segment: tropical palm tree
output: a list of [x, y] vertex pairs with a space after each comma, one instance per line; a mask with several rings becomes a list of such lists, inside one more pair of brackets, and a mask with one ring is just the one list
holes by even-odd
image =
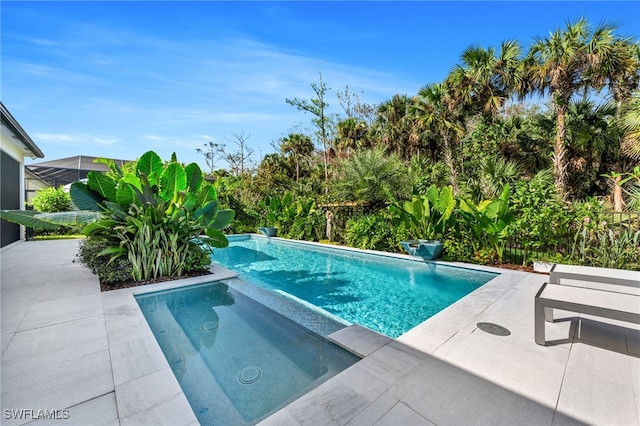
[[362, 120], [355, 117], [349, 117], [337, 123], [337, 136], [336, 147], [340, 153], [346, 151], [347, 157], [350, 157], [352, 151], [356, 148], [366, 148], [368, 128], [367, 124]]
[[406, 95], [395, 94], [391, 99], [384, 102], [378, 107], [377, 113], [377, 117], [372, 127], [372, 133], [374, 138], [381, 142], [388, 152], [394, 152], [402, 157], [410, 141], [413, 124], [410, 112], [411, 99]]
[[636, 91], [631, 97], [630, 101], [625, 108], [620, 120], [621, 126], [625, 134], [621, 148], [622, 153], [628, 157], [634, 160], [640, 161], [640, 91]]
[[601, 59], [595, 73], [590, 74], [590, 84], [595, 88], [600, 89], [607, 86], [616, 104], [616, 119], [620, 119], [623, 107], [632, 97], [633, 92], [638, 90], [640, 82], [640, 43], [638, 43], [626, 38], [617, 38], [612, 42], [611, 49]]
[[500, 50], [497, 54], [495, 48], [491, 47], [487, 49], [477, 46], [472, 46], [464, 50], [461, 56], [462, 63], [457, 65], [447, 78], [453, 89], [456, 98], [481, 114], [486, 120], [491, 120], [498, 114], [517, 88], [521, 86], [522, 76], [522, 70], [520, 58], [521, 50], [519, 44], [515, 41], [506, 41], [501, 44]]
[[387, 154], [382, 146], [368, 150], [358, 151], [350, 159], [343, 159], [338, 162], [336, 177], [332, 189], [336, 197], [342, 201], [349, 201], [363, 203], [372, 206], [380, 207], [386, 203], [396, 200], [403, 200], [410, 197], [412, 180], [407, 168], [396, 154]]
[[602, 24], [592, 31], [587, 20], [580, 19], [574, 23], [568, 23], [564, 30], [556, 30], [545, 38], [538, 37], [532, 46], [526, 59], [526, 71], [532, 90], [543, 95], [549, 93], [556, 116], [556, 131], [553, 154], [554, 182], [560, 196], [566, 197], [567, 164], [566, 133], [566, 117], [571, 98], [582, 91], [591, 88], [597, 88], [589, 84], [590, 78], [594, 78], [602, 59], [611, 54], [614, 38], [613, 32], [615, 28], [612, 24]]
[[455, 194], [459, 194], [458, 176], [454, 160], [454, 147], [464, 131], [462, 104], [452, 96], [450, 87], [446, 82], [427, 85], [421, 88], [412, 103], [412, 113], [420, 126], [440, 136], [442, 140], [442, 151], [443, 159], [449, 170], [449, 178]]
[[296, 174], [296, 182], [299, 182], [300, 176], [300, 163], [310, 156], [313, 152], [315, 148], [310, 138], [305, 135], [297, 133], [290, 133], [287, 137], [282, 139], [281, 144], [281, 150], [284, 155], [292, 158], [295, 164]]

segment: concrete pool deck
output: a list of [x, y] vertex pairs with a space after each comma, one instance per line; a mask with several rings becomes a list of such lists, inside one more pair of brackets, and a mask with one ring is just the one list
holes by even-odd
[[[364, 357], [361, 361], [264, 420], [264, 425], [335, 425], [524, 424], [640, 424], [640, 326], [567, 313], [547, 328], [548, 347], [536, 345], [533, 334], [533, 298], [547, 276], [502, 270], [502, 275], [394, 341], [356, 325], [330, 334], [331, 339]], [[101, 293], [96, 276], [74, 261], [78, 242], [73, 240], [19, 242], [0, 251], [1, 364], [0, 375], [2, 424], [24, 424], [53, 413], [59, 420], [37, 420], [33, 424], [90, 425], [134, 425], [141, 424], [194, 425], [198, 422], [132, 296], [143, 289], [127, 289]], [[496, 324], [510, 331], [508, 337], [486, 333], [476, 325], [483, 322]], [[213, 276], [222, 280], [234, 274], [219, 268]], [[182, 280], [178, 285], [201, 282], [202, 278]], [[154, 291], [176, 283], [153, 285]]]

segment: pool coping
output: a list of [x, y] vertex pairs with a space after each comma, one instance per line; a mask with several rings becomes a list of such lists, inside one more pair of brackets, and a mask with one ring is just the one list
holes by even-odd
[[[502, 270], [500, 276], [393, 341], [355, 324], [328, 337], [365, 356], [362, 360], [265, 419], [260, 425], [351, 424], [465, 424], [472, 420], [479, 424], [640, 424], [640, 326], [560, 311], [555, 322], [547, 324], [548, 346], [537, 345], [533, 340], [534, 296], [549, 275]], [[54, 409], [68, 414], [75, 424], [131, 425], [136, 424], [199, 424], [189, 405], [149, 329], [129, 289], [101, 293], [97, 276], [75, 260], [79, 240], [22, 242], [0, 251], [2, 323], [2, 404], [4, 409]], [[215, 275], [138, 288], [135, 292], [182, 286], [219, 278]], [[507, 336], [488, 333], [479, 326], [482, 321], [505, 327], [512, 333]], [[30, 417], [12, 417], [6, 424], [26, 424]]]
[[[212, 274], [142, 286], [109, 291], [101, 293], [116, 398], [121, 425], [138, 424], [154, 419], [165, 419], [176, 425], [198, 425], [198, 420], [135, 299], [136, 295], [144, 294], [213, 282], [237, 280], [240, 274], [212, 262], [211, 270]], [[515, 273], [481, 265], [471, 265], [449, 262], [437, 261], [436, 264], [497, 273], [496, 277], [396, 339], [384, 335], [357, 324], [347, 325], [329, 334], [317, 333], [363, 359], [396, 340], [401, 342], [432, 319], [459, 305], [470, 305], [482, 310], [492, 302], [481, 289], [488, 286], [490, 294], [505, 292], [527, 273]], [[384, 257], [423, 262], [420, 258], [399, 254], [357, 249], [349, 247], [310, 242], [274, 238], [288, 243], [319, 246], [328, 249], [336, 249], [364, 254], [373, 254]], [[452, 329], [438, 337], [443, 343], [458, 331]], [[434, 342], [428, 341], [426, 353], [431, 352]], [[254, 234], [248, 234], [253, 238], [269, 238]], [[240, 288], [229, 286], [253, 298]], [[475, 310], [467, 312], [471, 316], [476, 315]], [[422, 350], [419, 344], [415, 349]]]

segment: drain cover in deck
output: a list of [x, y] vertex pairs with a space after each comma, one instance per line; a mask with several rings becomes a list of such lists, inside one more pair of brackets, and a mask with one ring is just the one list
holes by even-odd
[[511, 334], [509, 330], [499, 325], [492, 323], [485, 322], [477, 323], [477, 327], [481, 330], [490, 334], [500, 336], [508, 336]]

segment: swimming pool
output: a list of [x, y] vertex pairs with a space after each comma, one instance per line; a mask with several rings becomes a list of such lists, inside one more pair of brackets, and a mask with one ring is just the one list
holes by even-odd
[[253, 424], [357, 362], [359, 358], [220, 282], [194, 286], [138, 295], [136, 299], [166, 358], [201, 424], [241, 425]]
[[308, 303], [348, 322], [362, 325], [393, 338], [397, 337], [444, 309], [498, 275], [493, 273], [427, 262], [420, 262], [398, 258], [301, 242], [271, 239], [251, 235], [229, 236], [230, 245], [225, 249], [217, 249], [212, 257], [213, 261], [242, 274], [241, 278], [259, 286]]

